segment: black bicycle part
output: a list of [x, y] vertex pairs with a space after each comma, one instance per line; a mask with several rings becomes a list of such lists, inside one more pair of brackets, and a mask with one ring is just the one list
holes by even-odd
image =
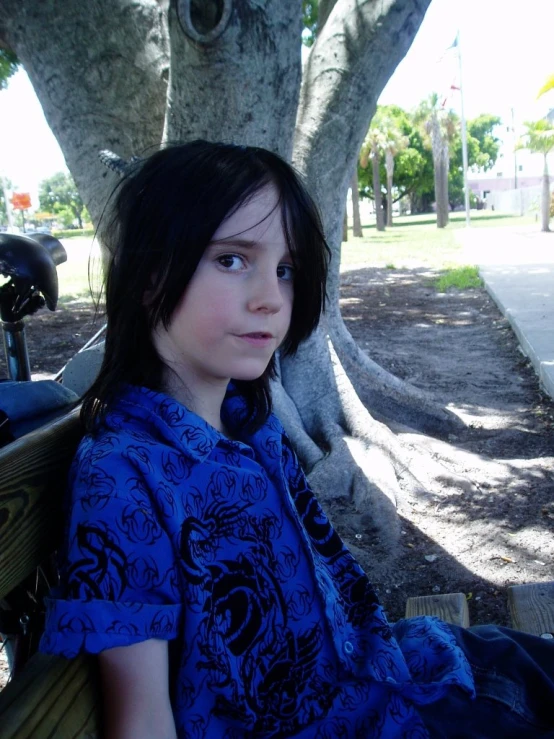
[[0, 321], [2, 325], [9, 377], [16, 381], [31, 380], [30, 368], [25, 338], [25, 329], [23, 318], [34, 313], [46, 305], [52, 312], [56, 309], [58, 297], [58, 280], [56, 266], [66, 261], [67, 255], [63, 245], [54, 237], [48, 234], [37, 233], [24, 236], [5, 233], [0, 235], [0, 274], [9, 279], [0, 288]]

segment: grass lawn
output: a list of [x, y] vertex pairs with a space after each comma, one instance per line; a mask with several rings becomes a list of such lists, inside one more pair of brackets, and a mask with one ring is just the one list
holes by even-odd
[[[342, 268], [370, 266], [396, 268], [422, 266], [446, 270], [453, 267], [465, 266], [463, 248], [456, 236], [456, 231], [465, 228], [465, 213], [451, 214], [451, 222], [446, 229], [437, 229], [435, 217], [430, 215], [398, 217], [392, 227], [383, 232], [377, 232], [373, 224], [363, 224], [364, 238], [353, 238], [350, 229], [349, 240], [342, 245], [341, 264]], [[81, 235], [73, 238], [61, 238], [68, 255], [68, 261], [58, 267], [60, 303], [68, 305], [74, 300], [91, 300], [88, 272], [90, 254], [92, 267], [94, 294], [98, 292], [101, 282], [97, 242], [93, 242], [91, 235]], [[482, 211], [472, 213], [472, 228], [503, 227], [515, 227], [534, 224], [534, 217], [514, 217]]]
[[[438, 269], [446, 269], [463, 263], [464, 254], [462, 244], [456, 237], [456, 230], [465, 228], [465, 213], [455, 213], [450, 215], [450, 224], [444, 229], [437, 229], [436, 220], [431, 214], [395, 218], [394, 225], [383, 232], [376, 231], [374, 224], [363, 224], [364, 238], [353, 238], [349, 228], [349, 240], [342, 245], [341, 260], [341, 268], [370, 266], [396, 268], [404, 267], [427, 266]], [[533, 216], [519, 217], [480, 211], [471, 214], [471, 228], [504, 227], [515, 227], [534, 224], [535, 220]]]
[[69, 305], [73, 301], [93, 301], [89, 284], [89, 265], [92, 272], [92, 282], [95, 296], [99, 290], [101, 284], [99, 255], [97, 242], [93, 242], [92, 236], [80, 236], [67, 239], [63, 238], [60, 239], [67, 253], [67, 261], [58, 266], [59, 298], [60, 304]]

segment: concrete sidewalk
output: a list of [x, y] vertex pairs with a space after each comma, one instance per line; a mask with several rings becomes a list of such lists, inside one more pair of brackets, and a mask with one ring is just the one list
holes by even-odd
[[554, 233], [541, 233], [537, 224], [529, 227], [509, 228], [480, 228], [459, 230], [456, 234], [464, 247], [464, 262], [470, 264], [477, 264], [487, 290], [501, 311], [508, 319], [520, 343], [521, 348], [531, 361], [545, 391], [554, 398]]

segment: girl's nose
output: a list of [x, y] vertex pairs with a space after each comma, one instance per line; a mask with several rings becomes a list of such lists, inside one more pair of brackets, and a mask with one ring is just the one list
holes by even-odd
[[260, 277], [254, 282], [248, 302], [248, 308], [252, 311], [264, 311], [268, 313], [276, 313], [282, 308], [284, 303], [281, 284], [279, 279], [275, 273], [270, 276], [264, 277]]

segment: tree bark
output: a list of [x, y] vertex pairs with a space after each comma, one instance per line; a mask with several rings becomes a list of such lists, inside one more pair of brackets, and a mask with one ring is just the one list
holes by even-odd
[[550, 183], [547, 158], [545, 154], [544, 159], [544, 168], [542, 180], [541, 205], [541, 231], [546, 232], [550, 232], [550, 205], [551, 201], [550, 188]]
[[442, 228], [446, 227], [449, 221], [448, 206], [448, 175], [445, 167], [443, 158], [441, 157], [436, 161], [434, 168], [434, 177], [435, 187], [436, 205], [437, 227]]
[[[0, 16], [6, 39], [26, 68], [90, 213], [97, 223], [114, 180], [97, 161], [97, 151], [107, 147], [128, 158], [161, 141], [202, 137], [268, 147], [293, 160], [321, 208], [325, 231], [333, 253], [327, 287], [328, 309], [319, 329], [300, 348], [296, 356], [278, 361], [279, 381], [272, 386], [275, 408], [290, 434], [321, 498], [343, 496], [359, 510], [367, 511], [381, 531], [386, 554], [391, 552], [398, 521], [394, 511], [403, 494], [422, 490], [422, 486], [410, 471], [412, 455], [381, 422], [400, 423], [427, 433], [446, 434], [462, 426], [458, 419], [427, 396], [380, 368], [356, 345], [343, 323], [339, 310], [340, 248], [346, 194], [359, 151], [382, 89], [409, 47], [431, 0], [338, 0], [327, 4], [329, 12], [301, 72], [301, 0], [217, 0], [217, 13], [210, 15], [214, 3], [196, 5], [197, 13], [192, 19], [187, 1], [172, 2], [166, 19], [155, 0], [66, 0], [62, 15], [55, 0], [3, 0]], [[171, 61], [169, 91], [165, 81]]]
[[442, 228], [448, 225], [449, 219], [448, 182], [449, 158], [449, 151], [448, 142], [445, 138], [440, 128], [440, 125], [436, 111], [433, 111], [430, 123], [430, 132], [432, 148], [434, 171], [435, 199], [436, 205], [437, 227]]
[[139, 154], [160, 142], [164, 120], [169, 63], [166, 27], [160, 7], [155, 0], [90, 0], [84, 3], [73, 0], [64, 3], [62, 14], [57, 0], [2, 0], [0, 7], [0, 25], [5, 39], [21, 61], [41, 103], [45, 117], [59, 144], [81, 195], [95, 223], [99, 221], [109, 192], [117, 182], [117, 177], [106, 170], [98, 158], [98, 151], [108, 148], [125, 157]]
[[353, 222], [353, 236], [359, 238], [363, 237], [363, 232], [361, 223], [359, 189], [357, 168], [356, 166], [351, 183], [352, 200]]
[[302, 27], [298, 0], [265, 0], [261, 2], [238, 2], [234, 0], [219, 0], [230, 12], [226, 25], [215, 38], [199, 33], [190, 19], [177, 16], [177, 3], [172, 3], [169, 10], [170, 60], [170, 78], [164, 140], [185, 141], [198, 138], [216, 141], [239, 142], [246, 145], [263, 146], [291, 160], [294, 129], [302, 71], [300, 42]]
[[379, 155], [378, 151], [374, 150], [371, 155], [374, 198], [374, 204], [376, 220], [376, 228], [379, 232], [385, 230], [384, 216], [381, 189], [379, 167], [380, 169]]
[[394, 167], [394, 157], [391, 151], [387, 150], [385, 153], [386, 161], [387, 187], [387, 218], [386, 225], [389, 227], [393, 225], [392, 204], [393, 206], [392, 190]]

